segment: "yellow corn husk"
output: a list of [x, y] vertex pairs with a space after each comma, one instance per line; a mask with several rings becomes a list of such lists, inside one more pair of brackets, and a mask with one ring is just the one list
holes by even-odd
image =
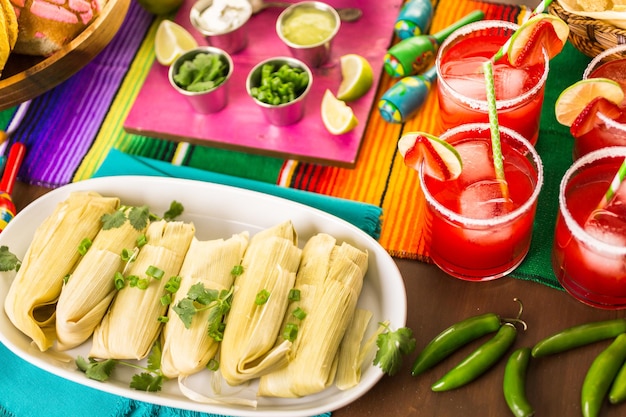
[[64, 201], [58, 204], [53, 212], [37, 229], [22, 262], [21, 267], [11, 285], [5, 300], [5, 310], [12, 323], [21, 331], [33, 340], [40, 350], [44, 351], [51, 347], [55, 339], [55, 304], [61, 292], [64, 277], [72, 271], [80, 256], [78, 248], [82, 240], [86, 238], [92, 240], [101, 228], [101, 218], [104, 214], [114, 212], [119, 204], [119, 199], [102, 196], [94, 192], [74, 192]]
[[[225, 240], [223, 239], [204, 241], [193, 239], [180, 271], [181, 281], [180, 287], [175, 296], [172, 305], [176, 305], [181, 299], [185, 297], [192, 286], [200, 282], [208, 289], [213, 289], [218, 291], [230, 289], [234, 281], [234, 277], [231, 272], [234, 267], [240, 264], [249, 240], [248, 232], [243, 232]], [[211, 313], [210, 309], [199, 312], [193, 317], [190, 327], [186, 328], [183, 322], [171, 307], [168, 313], [169, 319], [163, 328], [162, 335], [162, 350], [161, 369], [166, 377], [173, 378], [182, 375], [191, 375], [205, 368], [210, 359], [214, 357], [219, 345], [208, 333], [207, 328], [208, 318]]]
[[125, 264], [120, 255], [124, 249], [132, 250], [136, 245], [136, 240], [146, 229], [137, 230], [127, 220], [121, 227], [104, 230], [100, 230], [86, 254], [81, 258], [66, 284], [63, 288], [57, 304], [56, 313], [56, 328], [59, 350], [66, 350], [79, 345], [88, 339], [105, 314], [116, 292], [114, 278], [116, 272], [122, 272]]
[[[297, 236], [292, 223], [288, 221], [260, 232], [252, 238], [242, 261], [243, 273], [235, 279], [235, 290], [232, 305], [226, 321], [226, 326], [220, 352], [220, 369], [225, 380], [231, 385], [236, 385], [257, 377], [285, 365], [291, 342], [286, 341], [278, 346], [274, 346], [287, 305], [289, 292], [293, 287], [298, 266], [300, 262], [301, 250], [297, 246]], [[268, 291], [270, 295], [266, 303], [261, 305], [255, 303], [257, 295], [262, 290]]]
[[[308, 315], [299, 323], [299, 330], [290, 354], [291, 360], [286, 367], [261, 377], [258, 392], [260, 396], [286, 397], [299, 397], [319, 392], [330, 386], [333, 382], [337, 371], [339, 346], [353, 317], [362, 287], [363, 281], [368, 265], [368, 254], [346, 243], [337, 246], [331, 236], [320, 234], [310, 239], [303, 250], [303, 261], [294, 287], [301, 289], [301, 298], [299, 304]], [[297, 304], [289, 306], [287, 314], [291, 315]], [[312, 265], [317, 262], [325, 267], [317, 268]], [[320, 276], [314, 277], [308, 275], [309, 271]], [[293, 318], [286, 316], [285, 321], [293, 321]], [[327, 249], [332, 242], [332, 251]], [[308, 282], [304, 286], [300, 282]], [[315, 282], [320, 284], [309, 284]]]
[[148, 288], [144, 289], [127, 286], [119, 290], [103, 320], [96, 328], [93, 335], [90, 357], [112, 359], [142, 359], [148, 355], [161, 330], [162, 324], [158, 318], [166, 313], [167, 307], [161, 303], [161, 298], [165, 293], [165, 286], [169, 278], [178, 274], [185, 256], [195, 232], [195, 228], [191, 223], [158, 221], [150, 224], [146, 232], [147, 242], [140, 250], [135, 261], [131, 263], [126, 275], [131, 276], [146, 277], [146, 271], [151, 265], [165, 271], [161, 280], [151, 279]]
[[347, 329], [339, 349], [338, 366], [335, 385], [341, 390], [346, 390], [355, 386], [360, 382], [363, 356], [361, 353], [361, 344], [370, 321], [372, 317], [372, 311], [357, 308], [350, 324]]

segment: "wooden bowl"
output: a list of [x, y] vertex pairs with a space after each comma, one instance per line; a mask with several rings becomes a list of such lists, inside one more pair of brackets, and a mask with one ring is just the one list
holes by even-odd
[[109, 43], [120, 28], [130, 4], [130, 0], [109, 0], [98, 17], [82, 32], [74, 39], [60, 50], [48, 57], [39, 57], [14, 54], [10, 56], [0, 79], [0, 110], [6, 109], [31, 99], [49, 90], [69, 78], [88, 63]]

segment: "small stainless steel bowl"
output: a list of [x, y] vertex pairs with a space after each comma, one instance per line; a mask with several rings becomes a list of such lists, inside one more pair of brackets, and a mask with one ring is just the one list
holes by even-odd
[[[302, 1], [294, 4], [285, 9], [279, 16], [276, 22], [276, 31], [279, 37], [287, 46], [291, 54], [295, 57], [311, 67], [319, 67], [326, 63], [330, 58], [332, 50], [332, 43], [340, 28], [341, 24], [340, 18], [335, 8], [325, 3], [317, 1]], [[332, 20], [333, 27], [331, 32], [324, 38], [314, 43], [308, 44], [303, 44], [293, 41], [294, 36], [285, 35], [284, 25], [290, 19], [295, 18], [308, 11], [312, 11], [325, 14]], [[306, 25], [299, 25], [296, 31], [307, 30]], [[303, 17], [303, 21], [310, 22], [314, 20], [309, 18], [305, 19]]]
[[190, 21], [195, 29], [203, 35], [210, 45], [221, 49], [230, 54], [234, 54], [241, 51], [247, 46], [248, 38], [247, 24], [252, 14], [252, 7], [248, 1], [241, 1], [224, 6], [230, 8], [230, 10], [240, 10], [240, 18], [227, 28], [217, 28], [208, 26], [203, 20], [203, 14], [216, 3], [214, 0], [199, 0], [193, 6], [189, 14]]
[[[232, 59], [228, 53], [221, 49], [209, 46], [204, 46], [193, 49], [187, 52], [175, 60], [169, 69], [168, 76], [170, 83], [174, 89], [186, 97], [193, 108], [196, 112], [205, 114], [218, 112], [226, 106], [228, 101], [228, 86], [234, 67]], [[174, 81], [174, 77], [178, 72], [181, 65], [186, 61], [191, 60], [200, 53], [217, 54], [222, 62], [227, 65], [227, 73], [223, 82], [217, 86], [209, 90], [200, 92], [191, 92], [181, 87]]]
[[[246, 89], [248, 94], [260, 108], [266, 119], [270, 124], [278, 126], [283, 126], [296, 123], [303, 117], [305, 109], [305, 102], [313, 82], [313, 76], [311, 70], [306, 64], [299, 60], [291, 57], [273, 57], [260, 62], [249, 72], [246, 82]], [[272, 64], [277, 69], [286, 64], [293, 68], [299, 68], [305, 71], [309, 79], [306, 89], [297, 97], [294, 100], [284, 104], [276, 105], [272, 105], [261, 101], [252, 96], [251, 88], [260, 86], [262, 67], [266, 64]]]

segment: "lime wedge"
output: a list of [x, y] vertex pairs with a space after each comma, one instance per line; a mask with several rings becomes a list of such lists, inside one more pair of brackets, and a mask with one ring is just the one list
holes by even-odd
[[358, 121], [352, 110], [344, 101], [340, 100], [333, 95], [331, 91], [327, 89], [324, 94], [321, 106], [321, 114], [324, 126], [331, 134], [338, 135], [343, 134], [348, 132], [358, 125]]
[[541, 13], [534, 16], [520, 26], [516, 32], [512, 35], [507, 52], [509, 61], [513, 66], [517, 67], [539, 63], [543, 62], [542, 52], [544, 47], [550, 59], [560, 53], [568, 38], [569, 34], [569, 25], [555, 15]]
[[173, 21], [165, 19], [161, 21], [156, 31], [154, 49], [155, 47], [155, 55], [158, 62], [163, 65], [169, 66], [179, 57], [187, 51], [197, 48], [198, 44], [194, 37], [183, 27]]
[[359, 55], [355, 54], [348, 54], [340, 57], [342, 80], [337, 93], [337, 99], [345, 101], [353, 101], [365, 95], [373, 85], [373, 73], [371, 65], [366, 59]]

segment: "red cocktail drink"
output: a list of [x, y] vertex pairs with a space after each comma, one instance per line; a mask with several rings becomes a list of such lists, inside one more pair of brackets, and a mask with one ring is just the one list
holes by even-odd
[[470, 124], [449, 130], [439, 137], [453, 145], [460, 154], [463, 162], [462, 174], [456, 180], [442, 181], [427, 176], [421, 171], [420, 178], [424, 195], [426, 199], [430, 242], [430, 257], [442, 270], [458, 278], [474, 281], [482, 281], [502, 277], [517, 267], [527, 254], [531, 239], [537, 200], [543, 180], [543, 167], [539, 156], [530, 142], [508, 128], [501, 128], [501, 146], [504, 158], [505, 177], [508, 188], [508, 198], [503, 197], [501, 181], [496, 178], [492, 155], [489, 124]]
[[566, 172], [561, 183], [559, 197], [559, 211], [557, 219], [552, 257], [553, 269], [559, 281], [568, 292], [580, 301], [596, 307], [609, 309], [626, 308], [626, 186], [620, 187], [615, 197], [604, 207], [598, 208], [612, 180], [626, 156], [626, 147], [608, 147], [590, 153], [580, 158]]
[[[440, 111], [441, 131], [467, 123], [488, 122], [488, 109], [484, 74], [482, 70], [482, 63], [492, 58], [519, 26], [503, 21], [482, 21], [469, 24], [456, 31], [443, 43], [438, 52], [436, 63], [438, 78], [437, 87]], [[544, 61], [539, 64], [516, 68], [509, 63], [506, 56], [494, 63], [495, 85], [499, 123], [519, 133], [534, 145], [537, 141], [544, 90], [549, 68], [548, 55], [544, 53]]]
[[[620, 103], [621, 114], [616, 117], [611, 117], [598, 111], [596, 123], [591, 131], [575, 138], [573, 153], [574, 160], [597, 149], [609, 146], [626, 146], [626, 102]], [[582, 78], [607, 78], [618, 82], [626, 92], [626, 59], [623, 54], [626, 54], [626, 44], [605, 50], [591, 61]]]

